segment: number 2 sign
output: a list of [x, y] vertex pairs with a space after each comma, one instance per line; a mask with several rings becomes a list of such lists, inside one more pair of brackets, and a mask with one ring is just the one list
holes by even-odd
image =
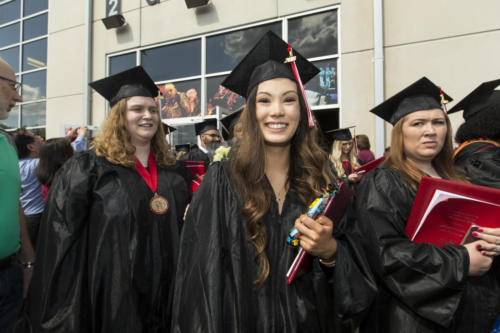
[[119, 15], [121, 12], [121, 0], [106, 0], [106, 17], [114, 16], [115, 15]]

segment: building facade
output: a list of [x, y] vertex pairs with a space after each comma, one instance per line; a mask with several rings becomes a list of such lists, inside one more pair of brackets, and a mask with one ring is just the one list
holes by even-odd
[[[132, 0], [80, 1], [50, 0], [47, 9], [26, 16], [20, 11], [19, 19], [3, 22], [3, 9], [19, 1], [21, 7], [40, 0], [0, 0], [0, 57], [4, 58], [7, 49], [23, 49], [35, 42], [46, 45], [45, 57], [33, 57], [41, 67], [24, 67], [23, 53], [19, 54], [17, 72], [23, 82], [23, 104], [19, 106], [20, 116], [10, 117], [8, 127], [29, 126], [46, 130], [47, 137], [60, 136], [68, 125], [89, 124], [98, 126], [109, 108], [103, 97], [87, 89], [88, 82], [140, 64], [149, 72], [164, 94], [160, 101], [164, 119], [171, 125], [179, 128], [205, 117], [217, 117], [217, 110], [232, 111], [244, 102], [242, 98], [220, 88], [219, 84], [261, 35], [268, 30], [273, 30], [319, 67], [321, 73], [305, 87], [308, 99], [315, 112], [331, 112], [338, 127], [357, 125], [356, 132], [368, 134], [379, 156], [390, 141], [391, 127], [377, 120], [367, 111], [381, 101], [423, 76], [430, 78], [457, 101], [480, 83], [500, 77], [500, 22], [496, 14], [500, 9], [500, 1], [484, 0], [479, 2], [434, 0], [411, 1], [407, 0], [212, 0], [205, 6], [189, 9], [185, 0]], [[6, 27], [17, 23], [21, 25], [41, 15], [47, 15], [47, 32], [25, 40], [21, 31], [19, 41], [4, 46], [1, 36]], [[24, 91], [30, 75], [43, 73], [46, 79], [45, 93], [32, 98]], [[126, 22], [122, 27], [107, 29], [101, 19], [116, 13], [121, 14]], [[172, 139], [177, 143], [191, 139], [192, 134], [181, 129]], [[450, 116], [455, 129], [462, 122], [461, 113]], [[176, 102], [182, 106], [182, 111], [171, 109], [169, 105]], [[32, 117], [39, 121], [28, 121]]]

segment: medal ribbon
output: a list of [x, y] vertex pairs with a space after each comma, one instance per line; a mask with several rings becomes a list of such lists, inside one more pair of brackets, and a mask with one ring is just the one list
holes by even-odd
[[156, 165], [153, 154], [152, 150], [151, 148], [148, 158], [149, 173], [148, 171], [135, 156], [134, 156], [136, 163], [136, 170], [141, 176], [152, 192], [156, 194], [157, 188], [157, 170]]
[[305, 102], [306, 107], [307, 111], [308, 125], [309, 128], [313, 128], [315, 124], [314, 119], [311, 112], [308, 101], [306, 96], [304, 87], [299, 74], [298, 69], [295, 62], [295, 56], [293, 56], [292, 48], [290, 44], [289, 43], [287, 48], [289, 53], [289, 57], [286, 59], [285, 63], [290, 63], [292, 70], [292, 71], [300, 89]]

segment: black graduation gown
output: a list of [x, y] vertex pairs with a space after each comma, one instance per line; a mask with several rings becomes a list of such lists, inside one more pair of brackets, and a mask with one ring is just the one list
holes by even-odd
[[254, 247], [248, 240], [248, 233], [229, 176], [229, 162], [213, 163], [193, 198], [188, 213], [181, 238], [180, 252], [173, 306], [172, 323], [172, 332], [352, 332], [371, 303], [377, 291], [363, 253], [351, 235], [343, 233], [339, 227], [335, 234], [339, 245], [337, 263], [334, 269], [323, 268], [315, 259], [313, 270], [299, 278], [290, 285], [286, 284], [286, 273], [296, 254], [296, 249], [286, 244], [286, 238], [296, 219], [306, 208], [291, 189], [286, 196], [281, 216], [274, 199], [268, 212], [262, 219], [267, 231], [267, 244], [266, 251], [270, 264], [270, 275], [259, 293], [252, 290], [257, 271], [254, 261]]
[[183, 155], [180, 159], [182, 161], [203, 161], [205, 165], [205, 170], [207, 170], [209, 165], [210, 165], [210, 159], [208, 155], [200, 149], [199, 148], [198, 146], [194, 146], [189, 152]]
[[395, 332], [491, 332], [494, 322], [500, 311], [499, 265], [497, 261], [487, 274], [481, 277], [468, 277], [469, 259], [467, 250], [462, 246], [447, 246], [439, 247], [429, 244], [411, 242], [406, 235], [405, 228], [416, 193], [404, 184], [400, 174], [395, 170], [382, 166], [368, 173], [359, 185], [356, 206], [363, 242], [371, 267], [378, 280], [380, 292], [369, 329], [361, 331], [386, 333]]
[[470, 179], [471, 183], [500, 189], [500, 147], [494, 145], [488, 142], [476, 142], [469, 144], [459, 151], [454, 160], [456, 166], [465, 170]]
[[52, 186], [40, 226], [37, 251], [37, 261], [29, 293], [27, 316], [34, 332], [166, 332], [170, 324], [170, 309], [180, 230], [185, 207], [189, 199], [189, 190], [183, 178], [171, 170], [158, 167], [158, 193], [168, 199], [169, 207], [165, 215], [157, 215], [150, 211], [149, 204], [152, 192], [138, 173], [133, 169], [112, 164], [102, 157], [97, 157], [93, 151], [87, 151], [69, 160], [58, 173]]

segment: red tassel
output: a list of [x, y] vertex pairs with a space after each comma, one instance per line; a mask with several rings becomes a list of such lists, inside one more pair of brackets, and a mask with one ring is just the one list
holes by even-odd
[[286, 58], [285, 63], [290, 63], [292, 70], [292, 71], [300, 89], [304, 99], [307, 111], [308, 124], [309, 128], [313, 128], [315, 125], [314, 119], [308, 103], [304, 88], [295, 62], [296, 58], [293, 54], [290, 44], [288, 44], [288, 48], [289, 56], [290, 57]]

